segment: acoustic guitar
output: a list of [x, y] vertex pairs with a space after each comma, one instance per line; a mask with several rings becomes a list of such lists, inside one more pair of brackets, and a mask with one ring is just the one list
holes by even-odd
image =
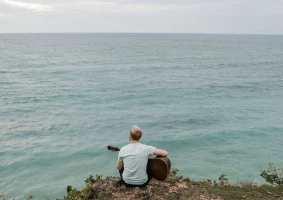
[[[157, 156], [154, 158], [149, 158], [148, 160], [147, 169], [147, 173], [153, 177], [155, 179], [159, 181], [164, 181], [167, 177], [170, 171], [171, 167], [171, 162], [169, 158], [165, 156], [166, 157], [161, 156]], [[109, 145], [107, 148], [112, 151], [119, 151], [121, 150], [117, 147], [111, 146]]]

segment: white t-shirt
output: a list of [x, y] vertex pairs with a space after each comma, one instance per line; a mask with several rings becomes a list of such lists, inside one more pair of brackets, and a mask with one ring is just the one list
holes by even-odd
[[135, 143], [133, 144], [129, 144], [121, 148], [119, 152], [118, 159], [118, 160], [123, 161], [124, 165], [123, 179], [126, 183], [136, 185], [141, 185], [145, 183], [148, 179], [148, 176], [146, 170], [149, 156], [152, 156], [156, 148], [152, 146], [148, 146], [144, 144], [139, 143]]

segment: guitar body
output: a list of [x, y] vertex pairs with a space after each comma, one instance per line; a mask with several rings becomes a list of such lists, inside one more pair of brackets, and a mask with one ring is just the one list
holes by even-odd
[[152, 176], [154, 178], [159, 181], [164, 181], [167, 177], [170, 171], [171, 165], [170, 159], [168, 157], [164, 157], [158, 156], [156, 158], [152, 158], [148, 160], [147, 169], [148, 174]]
[[[148, 159], [147, 170], [148, 174], [152, 176], [155, 179], [159, 181], [164, 181], [167, 177], [170, 171], [171, 167], [171, 162], [169, 158], [168, 157], [158, 156], [157, 157]], [[116, 147], [110, 146], [107, 147], [107, 148], [112, 151], [120, 151], [120, 149]]]

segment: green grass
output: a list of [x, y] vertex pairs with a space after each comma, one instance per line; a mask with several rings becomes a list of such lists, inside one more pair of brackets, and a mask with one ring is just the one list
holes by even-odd
[[[152, 180], [146, 189], [119, 187], [115, 187], [115, 183], [120, 179], [117, 177], [107, 177], [103, 179], [103, 175], [89, 176], [85, 181], [86, 187], [82, 189], [78, 189], [68, 186], [67, 189], [66, 196], [58, 198], [56, 200], [83, 200], [98, 199], [102, 200], [111, 199], [136, 199], [147, 200], [152, 199], [156, 200], [161, 199], [174, 199], [209, 200], [213, 199], [216, 200], [273, 200], [283, 200], [283, 185], [273, 185], [269, 184], [259, 185], [254, 181], [239, 181], [235, 184], [229, 184], [229, 180], [224, 173], [219, 176], [218, 180], [204, 179], [200, 181], [194, 181], [189, 178], [185, 178], [182, 176], [178, 176], [178, 170], [176, 169], [171, 171], [166, 181], [160, 182]], [[31, 195], [25, 197], [26, 200], [37, 199], [37, 198]], [[5, 199], [4, 195], [0, 195], [1, 200]]]
[[[257, 200], [262, 199], [268, 200], [266, 199], [283, 199], [283, 187], [281, 186], [264, 185], [256, 186], [250, 186], [246, 185], [242, 186], [230, 185], [212, 185], [209, 183], [201, 182], [199, 186], [194, 188], [188, 188], [197, 193], [202, 191], [205, 194], [210, 198], [215, 197], [220, 197], [223, 199], [231, 199], [235, 200], [248, 199], [253, 199]], [[191, 184], [194, 185], [194, 183]]]
[[97, 175], [95, 180], [91, 175], [86, 181], [86, 188], [79, 190], [73, 189], [69, 187], [68, 195], [60, 200], [83, 199], [157, 199], [190, 199], [194, 200], [199, 199], [211, 199], [238, 200], [246, 199], [253, 200], [283, 199], [283, 186], [277, 185], [257, 185], [257, 183], [253, 181], [239, 181], [235, 184], [229, 184], [229, 180], [225, 174], [220, 175], [218, 180], [204, 179], [200, 181], [194, 181], [188, 178], [185, 178], [177, 175], [178, 171], [176, 168], [175, 170], [171, 171], [166, 181], [162, 182], [159, 182], [155, 180], [151, 181], [149, 186], [145, 189], [134, 188], [136, 189], [122, 187], [118, 188], [114, 187], [114, 183], [120, 178], [114, 177], [108, 177], [103, 180], [101, 175]]

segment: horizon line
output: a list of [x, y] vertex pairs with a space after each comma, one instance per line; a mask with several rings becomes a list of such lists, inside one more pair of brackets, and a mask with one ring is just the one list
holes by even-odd
[[0, 34], [193, 34], [212, 35], [267, 35], [282, 36], [283, 34], [283, 33], [207, 33], [189, 32], [0, 32]]

